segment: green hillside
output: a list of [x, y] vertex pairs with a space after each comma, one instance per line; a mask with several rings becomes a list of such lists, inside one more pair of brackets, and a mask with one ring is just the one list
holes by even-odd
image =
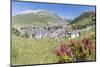
[[53, 24], [51, 25], [55, 24], [59, 24], [65, 22], [63, 23], [67, 22], [67, 21], [59, 16], [52, 12], [46, 11], [40, 10], [42, 11], [37, 12], [33, 13], [35, 12], [25, 13], [16, 15], [12, 17], [12, 25], [15, 26], [23, 26], [27, 25], [38, 26], [43, 26]]
[[95, 20], [95, 12], [85, 12], [83, 13], [72, 21], [69, 25], [72, 26], [73, 29], [81, 29], [86, 28], [86, 27], [95, 25], [96, 21]]

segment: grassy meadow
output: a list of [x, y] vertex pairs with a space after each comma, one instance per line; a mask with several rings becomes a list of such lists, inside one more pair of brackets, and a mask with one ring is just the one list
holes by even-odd
[[58, 41], [51, 39], [52, 40], [48, 39], [39, 40], [27, 38], [21, 37], [19, 37], [15, 35], [13, 35], [12, 38], [12, 63], [15, 65], [20, 64], [18, 65], [22, 64], [20, 65], [25, 64], [36, 64], [51, 63], [55, 63], [58, 61], [57, 56], [56, 57], [54, 53], [53, 53], [55, 48], [59, 45], [60, 41]]

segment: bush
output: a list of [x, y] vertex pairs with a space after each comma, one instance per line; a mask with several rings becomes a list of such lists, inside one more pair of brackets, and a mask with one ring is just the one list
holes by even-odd
[[58, 47], [56, 48], [55, 53], [59, 58], [59, 61], [62, 62], [69, 62], [82, 61], [88, 61], [95, 60], [95, 44], [88, 38], [84, 38], [81, 40], [70, 40], [70, 43], [66, 45], [67, 44], [62, 44]]
[[93, 31], [92, 33], [90, 33], [89, 37], [91, 40], [95, 40], [96, 39], [96, 35]]
[[19, 35], [19, 31], [13, 27], [11, 29], [12, 33], [18, 36]]
[[59, 56], [60, 59], [59, 62], [71, 62], [73, 57], [73, 54], [72, 49], [67, 46], [65, 45], [67, 44], [61, 44], [55, 51], [56, 55]]

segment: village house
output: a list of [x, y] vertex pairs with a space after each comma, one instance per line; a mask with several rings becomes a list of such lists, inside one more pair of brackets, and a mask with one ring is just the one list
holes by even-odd
[[78, 30], [73, 31], [69, 31], [64, 28], [57, 27], [59, 28], [53, 27], [41, 28], [27, 27], [29, 26], [25, 27], [21, 27], [19, 30], [20, 34], [19, 36], [25, 36], [27, 34], [28, 37], [31, 38], [41, 39], [46, 38], [51, 38], [57, 40], [61, 40], [65, 38], [65, 37], [74, 38], [79, 37], [80, 33], [80, 31]]
[[74, 30], [76, 31], [71, 31], [70, 34], [70, 38], [75, 38], [80, 36], [80, 31], [78, 30]]

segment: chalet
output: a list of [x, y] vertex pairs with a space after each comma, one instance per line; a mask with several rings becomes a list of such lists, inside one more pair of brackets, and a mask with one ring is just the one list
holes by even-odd
[[70, 38], [75, 38], [80, 36], [80, 31], [78, 30], [74, 30], [76, 31], [71, 31], [70, 34]]

